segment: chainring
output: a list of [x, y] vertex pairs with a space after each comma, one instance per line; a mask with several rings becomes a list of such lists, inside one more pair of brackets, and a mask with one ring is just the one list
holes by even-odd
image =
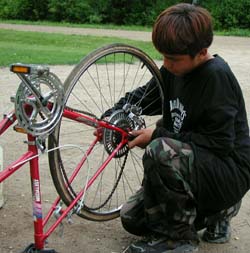
[[39, 76], [33, 75], [27, 77], [32, 84], [41, 94], [41, 96], [47, 98], [46, 103], [42, 104], [38, 103], [35, 97], [27, 86], [23, 82], [20, 84], [16, 94], [15, 101], [15, 109], [16, 115], [19, 125], [25, 129], [28, 133], [34, 136], [38, 136], [45, 135], [51, 132], [59, 121], [61, 117], [63, 111], [64, 101], [64, 92], [62, 83], [56, 75], [50, 72], [49, 74], [44, 74]]

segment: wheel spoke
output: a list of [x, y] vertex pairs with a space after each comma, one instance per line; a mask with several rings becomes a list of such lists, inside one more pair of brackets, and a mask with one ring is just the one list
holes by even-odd
[[[74, 117], [63, 118], [55, 130], [54, 139], [49, 137], [49, 149], [69, 144], [79, 145], [83, 151], [64, 149], [57, 149], [49, 154], [49, 159], [52, 177], [57, 190], [63, 201], [69, 205], [78, 193], [86, 187], [86, 176], [92, 181], [93, 176], [98, 175], [88, 189], [84, 197], [84, 204], [79, 215], [87, 219], [100, 221], [116, 218], [119, 214], [120, 208], [130, 195], [134, 193], [142, 184], [143, 171], [142, 160], [143, 150], [135, 148], [129, 151], [125, 141], [122, 146], [121, 142], [125, 140], [123, 134], [133, 129], [137, 124], [132, 117], [130, 118], [129, 113], [121, 108], [113, 108], [110, 115], [102, 123], [118, 128], [114, 131], [106, 127], [99, 133], [98, 140], [91, 152], [87, 152], [96, 137], [94, 134], [95, 128], [99, 126], [96, 122], [102, 116], [117, 103], [120, 97], [124, 97], [124, 102], [150, 112], [154, 115], [161, 111], [161, 100], [160, 93], [160, 76], [158, 68], [146, 55], [136, 48], [125, 45], [116, 44], [99, 49], [89, 55], [74, 68], [65, 82], [66, 98], [66, 107], [70, 109], [67, 113], [76, 112]], [[155, 89], [146, 85], [138, 99], [132, 91], [148, 83], [150, 79], [155, 80]], [[144, 116], [146, 126], [153, 126], [160, 116]], [[67, 185], [72, 174], [74, 178], [70, 184], [70, 190]], [[116, 154], [113, 153], [120, 144], [120, 147]], [[122, 133], [116, 130], [123, 129]], [[111, 160], [111, 155], [115, 156]]]

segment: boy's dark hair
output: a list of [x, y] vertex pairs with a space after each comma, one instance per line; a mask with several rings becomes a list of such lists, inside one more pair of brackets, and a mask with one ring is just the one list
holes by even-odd
[[211, 44], [213, 39], [213, 35], [212, 20], [210, 13], [205, 9], [201, 7], [190, 4], [185, 3], [181, 3], [170, 7], [163, 11], [158, 17], [155, 22], [153, 29], [152, 36], [152, 40], [155, 47], [160, 53], [165, 54], [187, 54], [193, 57], [204, 48], [208, 48]]

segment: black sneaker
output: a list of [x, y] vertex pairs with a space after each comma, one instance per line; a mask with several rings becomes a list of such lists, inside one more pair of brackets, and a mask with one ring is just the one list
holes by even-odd
[[144, 239], [131, 244], [124, 253], [188, 253], [197, 252], [198, 250], [198, 245], [196, 242], [188, 241], [174, 241], [165, 237], [151, 238]]
[[202, 237], [203, 240], [210, 243], [225, 243], [229, 241], [231, 237], [231, 232], [230, 221], [227, 219], [219, 221], [212, 225], [209, 225], [203, 234]]

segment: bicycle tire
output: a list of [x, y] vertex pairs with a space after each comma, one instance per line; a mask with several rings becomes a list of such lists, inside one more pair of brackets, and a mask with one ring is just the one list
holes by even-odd
[[[74, 68], [66, 80], [64, 84], [66, 102], [65, 106], [77, 111], [85, 111], [90, 115], [98, 115], [100, 118], [102, 113], [115, 103], [116, 99], [135, 87], [126, 81], [130, 78], [138, 86], [143, 84], [151, 78], [155, 79], [156, 87], [162, 94], [161, 87], [161, 76], [158, 68], [151, 58], [137, 48], [123, 44], [111, 44], [95, 50], [80, 61]], [[79, 216], [89, 220], [98, 221], [110, 220], [118, 217], [121, 206], [132, 193], [140, 187], [142, 180], [143, 170], [141, 162], [142, 154], [142, 150], [135, 148], [128, 151], [128, 155], [112, 159], [98, 178], [86, 192], [83, 206], [78, 212]], [[59, 149], [49, 152], [49, 163], [52, 178], [57, 191], [64, 203], [68, 205], [72, 202], [79, 190], [84, 188], [84, 181], [87, 176], [85, 171], [79, 173], [74, 181], [67, 186], [68, 179], [77, 165], [74, 161], [80, 161], [85, 153], [77, 148], [73, 151]], [[49, 137], [48, 144], [49, 149], [53, 149], [73, 141], [80, 147], [87, 147], [88, 139], [94, 137], [92, 127], [76, 122], [70, 122], [62, 117], [61, 121]], [[86, 161], [87, 165], [82, 165], [91, 174], [93, 169], [102, 165], [107, 156], [109, 155], [103, 143], [98, 143], [98, 147], [94, 150], [93, 159], [89, 155]], [[154, 116], [145, 118], [154, 124], [159, 117]], [[97, 204], [97, 198], [108, 198]], [[118, 83], [123, 85], [120, 89], [115, 88]], [[142, 73], [137, 77], [140, 71], [146, 72], [142, 78]], [[86, 130], [82, 138], [78, 137]], [[123, 163], [126, 166], [122, 172]], [[108, 95], [110, 95], [110, 101], [108, 101]], [[127, 184], [126, 188], [121, 186]], [[159, 98], [162, 102], [162, 95]], [[135, 170], [132, 173], [132, 166]], [[120, 180], [117, 179], [120, 173]], [[106, 197], [101, 197], [102, 193]], [[76, 156], [72, 158], [73, 153]], [[127, 76], [131, 74], [131, 78]], [[121, 192], [123, 196], [119, 195]]]

